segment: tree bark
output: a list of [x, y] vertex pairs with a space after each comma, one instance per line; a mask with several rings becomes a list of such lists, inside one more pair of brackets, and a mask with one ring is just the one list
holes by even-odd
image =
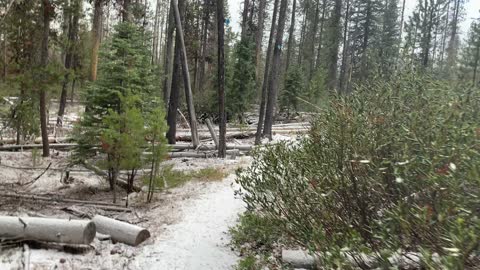
[[[54, 12], [54, 8], [49, 0], [42, 0], [43, 22], [43, 28], [41, 48], [41, 54], [40, 65], [42, 68], [46, 68], [48, 64], [48, 48], [49, 40], [50, 24], [52, 13]], [[40, 118], [43, 154], [41, 155], [44, 157], [49, 157], [48, 125], [48, 121], [46, 94], [46, 78], [42, 74], [43, 81], [40, 87], [39, 96], [40, 100]]]
[[271, 26], [269, 38], [269, 43], [267, 48], [267, 52], [265, 62], [264, 76], [263, 80], [260, 105], [259, 113], [259, 117], [257, 125], [257, 129], [255, 139], [255, 143], [256, 145], [260, 144], [262, 133], [264, 121], [266, 103], [267, 93], [267, 89], [268, 83], [270, 64], [272, 56], [272, 50], [275, 34], [276, 24], [276, 20], [278, 8], [279, 0], [275, 0], [274, 5], [274, 9], [273, 9]]
[[90, 76], [90, 81], [96, 81], [97, 77], [98, 56], [100, 44], [102, 28], [103, 6], [105, 0], [94, 0], [94, 10], [92, 28], [92, 46], [91, 53]]
[[[217, 14], [217, 21], [218, 43], [218, 91], [219, 113], [219, 128], [220, 130], [219, 139], [218, 156], [221, 158], [225, 158], [226, 154], [226, 125], [225, 102], [225, 72], [224, 49], [224, 0], [217, 0], [217, 6], [216, 10]], [[245, 26], [242, 26], [242, 30]]]
[[3, 51], [2, 63], [3, 61], [2, 70], [2, 77], [3, 81], [5, 81], [7, 76], [7, 37], [5, 29], [3, 33], [3, 48], [2, 53]]
[[459, 13], [461, 8], [460, 7], [460, 0], [455, 0], [453, 17], [451, 27], [451, 34], [449, 42], [448, 50], [447, 65], [449, 68], [454, 66], [456, 61], [457, 55], [456, 40], [457, 42], [458, 21]]
[[350, 45], [347, 38], [348, 32], [348, 28], [350, 17], [350, 0], [347, 0], [346, 11], [345, 19], [344, 23], [343, 42], [343, 47], [342, 56], [341, 69], [339, 79], [340, 80], [339, 85], [339, 92], [341, 93], [345, 93], [346, 89], [346, 83], [345, 85], [346, 76], [345, 78], [346, 73], [347, 59], [348, 50]]
[[177, 113], [179, 102], [180, 92], [181, 70], [181, 62], [180, 58], [181, 50], [179, 42], [179, 37], [177, 34], [175, 44], [175, 51], [173, 59], [173, 66], [171, 84], [169, 96], [169, 103], [167, 117], [167, 123], [169, 127], [166, 136], [169, 144], [176, 144], [176, 125]]
[[275, 45], [273, 53], [272, 68], [270, 76], [269, 83], [267, 103], [265, 115], [264, 130], [263, 134], [266, 135], [272, 140], [272, 129], [274, 114], [274, 112], [276, 105], [278, 93], [280, 69], [280, 66], [283, 38], [288, 0], [281, 0], [280, 8], [279, 19], [276, 38]]
[[310, 48], [310, 58], [309, 63], [310, 61], [309, 72], [309, 81], [311, 80], [314, 74], [316, 61], [315, 60], [315, 44], [318, 27], [318, 22], [320, 14], [320, 9], [319, 4], [320, 0], [317, 0], [316, 5], [314, 22], [313, 25], [313, 29], [311, 34], [312, 36], [312, 43]]
[[332, 90], [335, 89], [337, 82], [337, 65], [341, 34], [340, 27], [341, 14], [342, 4], [342, 0], [335, 0], [332, 18], [331, 19], [330, 25], [332, 37], [331, 41], [330, 48], [327, 59], [328, 63], [327, 83], [327, 87]]
[[320, 31], [318, 40], [317, 55], [316, 63], [315, 68], [317, 71], [320, 67], [321, 61], [321, 55], [323, 46], [323, 38], [324, 30], [325, 16], [326, 10], [327, 12], [326, 0], [323, 0], [322, 3], [322, 14], [320, 22]]
[[256, 71], [256, 77], [257, 85], [260, 85], [260, 73], [261, 75], [260, 69], [262, 61], [262, 50], [263, 34], [264, 28], [266, 0], [260, 0], [259, 4], [258, 15], [258, 23], [256, 31], [255, 41], [256, 45], [255, 47]]
[[196, 90], [200, 92], [203, 90], [204, 86], [206, 63], [207, 45], [208, 31], [210, 16], [210, 0], [204, 0], [204, 11], [202, 31], [201, 38], [201, 48], [199, 66], [198, 78], [197, 83]]
[[285, 71], [288, 72], [290, 63], [291, 54], [293, 43], [294, 35], [293, 37], [295, 27], [295, 23], [296, 7], [296, 0], [293, 0], [292, 13], [289, 31], [288, 44], [287, 42], [288, 45], [286, 58]]
[[[249, 0], [243, 0], [243, 10], [242, 14], [241, 33], [241, 37], [242, 41], [247, 35], [249, 31], [248, 16], [248, 14], [250, 2]], [[217, 2], [218, 4], [218, 1]]]
[[27, 217], [0, 216], [0, 238], [7, 237], [11, 237], [49, 242], [53, 242], [69, 244], [90, 244], [93, 240], [96, 233], [96, 226], [92, 221], [86, 220], [57, 219], [49, 218]]
[[159, 49], [159, 42], [160, 22], [160, 18], [161, 4], [161, 0], [157, 0], [156, 2], [156, 6], [154, 18], [153, 33], [152, 54], [151, 64], [156, 64], [156, 60], [158, 59]]
[[[180, 16], [179, 8], [177, 4], [177, 0], [172, 0], [174, 9], [176, 26], [177, 33], [175, 34], [179, 37], [178, 41], [180, 42], [181, 53], [180, 57], [181, 61], [183, 74], [185, 91], [185, 96], [190, 119], [190, 125], [192, 136], [192, 142], [195, 147], [199, 145], [198, 133], [197, 128], [197, 123], [194, 105], [189, 72], [187, 54], [184, 41], [184, 37], [182, 25], [182, 19]], [[183, 2], [182, 5], [186, 5]], [[182, 2], [186, 0], [181, 0]]]
[[62, 89], [60, 99], [59, 108], [57, 116], [57, 126], [62, 126], [63, 118], [66, 106], [67, 96], [67, 89], [69, 81], [70, 73], [74, 64], [75, 50], [76, 43], [78, 31], [79, 14], [81, 7], [81, 0], [72, 0], [71, 11], [69, 14], [68, 30], [68, 34], [64, 66], [65, 66], [66, 73], [64, 76], [64, 80], [62, 84]]
[[[173, 39], [175, 27], [175, 21], [173, 11], [172, 4], [170, 4], [170, 8], [168, 14], [168, 24], [166, 45], [165, 62], [165, 73], [163, 83], [163, 95], [165, 104], [169, 104], [170, 96], [171, 91], [173, 74], [172, 75], [173, 69], [173, 63], [174, 44]], [[176, 109], [175, 112], [176, 114]]]
[[144, 228], [100, 215], [95, 215], [92, 219], [96, 227], [96, 231], [103, 234], [110, 235], [111, 239], [115, 241], [127, 244], [132, 246], [136, 246], [148, 239], [150, 236], [150, 232]]

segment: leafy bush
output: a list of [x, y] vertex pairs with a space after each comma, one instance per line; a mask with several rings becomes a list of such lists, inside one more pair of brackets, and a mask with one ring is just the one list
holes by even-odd
[[282, 223], [283, 232], [303, 246], [318, 254], [327, 269], [357, 266], [368, 268], [374, 265], [390, 268], [391, 264], [388, 258], [415, 253], [422, 267], [433, 268], [459, 269], [472, 264], [479, 251], [480, 225], [478, 215], [480, 207], [480, 162], [480, 129], [478, 119], [480, 92], [470, 89], [454, 88], [443, 82], [436, 82], [425, 78], [403, 77], [391, 83], [379, 82], [357, 87], [354, 94], [333, 99], [313, 123], [309, 136], [300, 142], [286, 142], [268, 146], [256, 153], [250, 169], [239, 173], [237, 179], [248, 207]]

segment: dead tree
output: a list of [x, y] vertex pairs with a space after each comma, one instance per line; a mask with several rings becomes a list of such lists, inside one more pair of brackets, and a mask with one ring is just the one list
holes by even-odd
[[219, 112], [219, 124], [220, 132], [219, 139], [218, 156], [222, 158], [226, 157], [226, 125], [225, 102], [225, 72], [224, 49], [224, 4], [223, 0], [217, 0], [217, 18], [218, 40], [218, 90]]
[[99, 49], [100, 45], [102, 24], [103, 10], [104, 0], [94, 0], [94, 10], [93, 14], [92, 33], [92, 46], [91, 53], [90, 76], [90, 80], [95, 81], [97, 77], [97, 73], [98, 59]]

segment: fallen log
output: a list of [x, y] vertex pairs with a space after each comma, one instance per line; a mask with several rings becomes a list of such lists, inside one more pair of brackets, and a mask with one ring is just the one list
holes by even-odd
[[95, 237], [96, 229], [95, 223], [91, 221], [81, 220], [55, 219], [48, 218], [26, 217], [0, 216], [0, 238], [5, 237], [17, 237], [34, 240], [50, 242], [55, 242], [69, 244], [90, 244]]
[[[38, 149], [42, 148], [42, 144], [37, 144], [15, 145], [0, 145], [0, 151], [10, 151], [19, 150]], [[73, 148], [78, 144], [74, 143], [53, 143], [48, 146], [52, 149], [64, 149], [64, 150]], [[168, 145], [168, 148], [175, 150], [195, 150], [195, 149], [192, 144], [183, 143], [178, 144]], [[253, 146], [249, 145], [242, 145], [228, 144], [226, 149], [238, 149], [241, 151], [250, 151]], [[203, 145], [199, 146], [197, 150], [215, 150], [214, 146]]]
[[43, 201], [48, 201], [53, 202], [51, 201], [66, 203], [70, 203], [87, 206], [91, 206], [99, 209], [120, 212], [131, 212], [131, 209], [117, 205], [112, 203], [97, 201], [88, 201], [72, 199], [62, 198], [51, 197], [41, 196], [33, 194], [27, 194], [5, 193], [0, 193], [0, 198], [10, 198], [23, 199]]
[[97, 232], [110, 236], [112, 240], [127, 244], [135, 247], [150, 237], [150, 232], [147, 230], [141, 227], [99, 215], [95, 215], [92, 220], [95, 223]]

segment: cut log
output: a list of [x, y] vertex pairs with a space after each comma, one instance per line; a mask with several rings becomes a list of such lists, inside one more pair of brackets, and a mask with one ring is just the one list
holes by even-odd
[[5, 237], [19, 237], [24, 239], [28, 239], [41, 241], [62, 243], [69, 244], [90, 244], [95, 236], [96, 230], [95, 223], [91, 221], [81, 220], [54, 219], [50, 218], [24, 217], [0, 216], [0, 238]]
[[112, 240], [127, 244], [135, 247], [150, 237], [150, 232], [147, 230], [141, 227], [99, 215], [95, 215], [92, 220], [95, 223], [97, 231], [102, 234], [110, 235]]

